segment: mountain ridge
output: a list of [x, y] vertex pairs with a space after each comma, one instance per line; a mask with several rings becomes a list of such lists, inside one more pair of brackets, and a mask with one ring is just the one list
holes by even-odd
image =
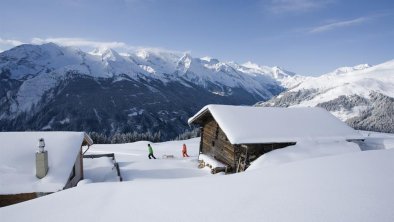
[[174, 53], [162, 51], [139, 50], [125, 54], [121, 54], [112, 49], [101, 49], [89, 53], [74, 48], [58, 46], [52, 43], [40, 45], [22, 45], [0, 53], [0, 83], [3, 90], [0, 94], [0, 120], [1, 130], [74, 130], [97, 131], [109, 134], [137, 131], [143, 133], [149, 131], [155, 132], [165, 129], [172, 134], [163, 136], [167, 139], [173, 138], [189, 128], [186, 119], [208, 103], [219, 103], [237, 105], [251, 105], [260, 100], [268, 99], [284, 90], [280, 83], [269, 73], [258, 73], [242, 69], [241, 65], [231, 62], [221, 62], [217, 59], [193, 58], [190, 54], [178, 55]]
[[394, 112], [391, 107], [394, 107], [394, 60], [391, 60], [374, 66], [366, 65], [361, 65], [353, 67], [345, 67], [339, 68], [334, 71], [318, 77], [309, 77], [305, 79], [297, 85], [273, 98], [268, 101], [261, 102], [256, 104], [258, 106], [271, 106], [290, 107], [317, 106], [325, 108], [337, 117], [357, 129], [394, 133]]
[[318, 77], [304, 76], [276, 67], [263, 66], [250, 62], [239, 64], [235, 62], [224, 62], [210, 57], [196, 58], [187, 53], [178, 53], [148, 49], [140, 49], [120, 54], [116, 50], [104, 48], [86, 52], [75, 48], [59, 46], [53, 43], [40, 45], [22, 45], [0, 53], [0, 130], [77, 130], [92, 131], [110, 135], [135, 131], [140, 133], [166, 131], [169, 135], [163, 135], [163, 139], [171, 139], [190, 129], [185, 121], [205, 105], [211, 103], [237, 105], [282, 106], [321, 106], [355, 128], [393, 132], [388, 123], [394, 119], [392, 112], [385, 114], [381, 107], [390, 107], [394, 93], [394, 60], [374, 66], [363, 64], [352, 67], [342, 67]]

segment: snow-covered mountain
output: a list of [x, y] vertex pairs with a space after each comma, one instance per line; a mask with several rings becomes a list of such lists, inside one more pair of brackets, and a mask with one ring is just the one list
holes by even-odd
[[241, 69], [247, 72], [263, 73], [267, 73], [269, 74], [275, 79], [280, 82], [281, 86], [285, 87], [286, 88], [290, 88], [298, 84], [308, 77], [297, 75], [295, 73], [288, 71], [276, 66], [274, 67], [263, 66], [253, 63], [249, 61], [243, 64]]
[[165, 131], [168, 135], [163, 135], [163, 139], [173, 138], [187, 129], [186, 120], [205, 105], [210, 103], [229, 104], [235, 105], [240, 104], [252, 105], [259, 101], [261, 106], [322, 106], [352, 126], [361, 129], [393, 132], [394, 64], [394, 60], [375, 66], [364, 64], [353, 67], [342, 67], [319, 77], [311, 77], [301, 76], [277, 67], [262, 66], [249, 62], [242, 64], [231, 62], [223, 62], [210, 57], [194, 58], [190, 54], [151, 49], [141, 49], [121, 54], [112, 49], [102, 48], [87, 52], [68, 47], [62, 47], [52, 43], [40, 45], [22, 45], [0, 53], [0, 130], [79, 130], [100, 132], [110, 134], [136, 131], [141, 133]]
[[352, 67], [343, 67], [324, 75], [317, 77], [308, 77], [292, 88], [266, 102], [259, 103], [258, 105], [265, 106], [320, 106], [330, 111], [336, 116], [355, 128], [369, 130], [388, 132], [394, 132], [394, 60], [374, 66], [365, 64]]
[[112, 49], [98, 49], [88, 52], [68, 47], [62, 47], [52, 43], [40, 45], [21, 45], [0, 54], [0, 130], [24, 130], [28, 129], [43, 130], [75, 130], [96, 131], [109, 133], [136, 131], [141, 132], [161, 130], [165, 128], [175, 136], [187, 128], [187, 118], [208, 103], [238, 104], [253, 104], [258, 101], [269, 99], [284, 90], [283, 79], [290, 79], [294, 74], [276, 67], [272, 68], [268, 67], [258, 68], [251, 65], [242, 65], [232, 62], [224, 62], [211, 58], [195, 58], [190, 55], [157, 50], [143, 49], [120, 54]]

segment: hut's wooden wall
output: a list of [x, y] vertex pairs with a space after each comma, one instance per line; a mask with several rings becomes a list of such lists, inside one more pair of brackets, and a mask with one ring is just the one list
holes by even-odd
[[217, 123], [213, 118], [209, 118], [211, 119], [207, 120], [203, 127], [202, 134], [202, 138], [201, 143], [202, 141], [201, 152], [204, 154], [211, 156], [220, 161], [232, 167], [235, 167], [234, 148], [232, 144], [228, 140], [225, 134], [220, 128]]
[[37, 192], [31, 192], [33, 193], [29, 193], [11, 194], [6, 194], [0, 195], [0, 207], [8, 206], [14, 204], [15, 204], [26, 201], [41, 197], [47, 195], [52, 194], [49, 192], [41, 192], [35, 193]]
[[82, 150], [81, 150], [76, 159], [71, 173], [70, 174], [69, 178], [64, 188], [65, 189], [66, 189], [77, 186], [77, 183], [81, 180], [83, 179], [83, 159]]
[[247, 144], [248, 151], [249, 161], [253, 161], [262, 155], [273, 150], [283, 148], [289, 146], [294, 145], [297, 143], [293, 143], [289, 142], [290, 143], [280, 143], [262, 144]]
[[37, 198], [37, 194], [35, 193], [24, 193], [22, 194], [18, 194], [4, 195], [0, 195], [0, 207], [2, 207], [18, 203], [29, 200]]
[[262, 155], [273, 150], [283, 148], [288, 146], [295, 145], [295, 143], [291, 142], [287, 143], [281, 143], [259, 144], [251, 144], [235, 145], [235, 152], [236, 166], [235, 171], [237, 172], [244, 171], [249, 166], [251, 162], [255, 160]]
[[296, 144], [292, 142], [284, 143], [256, 144], [252, 144], [234, 145], [229, 142], [225, 134], [211, 115], [206, 115], [200, 123], [203, 126], [201, 131], [200, 152], [204, 154], [208, 155], [231, 167], [230, 171], [237, 172], [244, 171], [249, 165], [253, 161], [262, 155], [273, 150], [285, 147]]

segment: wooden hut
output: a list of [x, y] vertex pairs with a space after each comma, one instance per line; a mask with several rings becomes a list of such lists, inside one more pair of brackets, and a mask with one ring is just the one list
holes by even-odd
[[92, 139], [86, 134], [82, 132], [1, 132], [0, 135], [0, 199], [0, 207], [9, 205], [32, 199], [75, 186], [83, 177], [83, 161], [82, 146], [86, 145], [89, 146], [93, 144]]
[[362, 140], [363, 138], [359, 133], [335, 117], [326, 110], [319, 108], [288, 108], [266, 107], [234, 106], [226, 105], [207, 105], [195, 115], [188, 120], [189, 124], [197, 124], [201, 126], [201, 131], [200, 154], [210, 157], [224, 164], [224, 166], [212, 171], [223, 170], [227, 172], [237, 172], [244, 171], [250, 164], [254, 160], [265, 153], [269, 152], [273, 150], [294, 145], [301, 140], [317, 140], [315, 141], [328, 140], [342, 141]]

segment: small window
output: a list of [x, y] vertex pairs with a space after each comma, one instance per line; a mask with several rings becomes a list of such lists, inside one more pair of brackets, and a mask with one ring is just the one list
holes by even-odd
[[211, 141], [213, 142], [211, 143], [214, 148], [215, 145], [215, 141]]

